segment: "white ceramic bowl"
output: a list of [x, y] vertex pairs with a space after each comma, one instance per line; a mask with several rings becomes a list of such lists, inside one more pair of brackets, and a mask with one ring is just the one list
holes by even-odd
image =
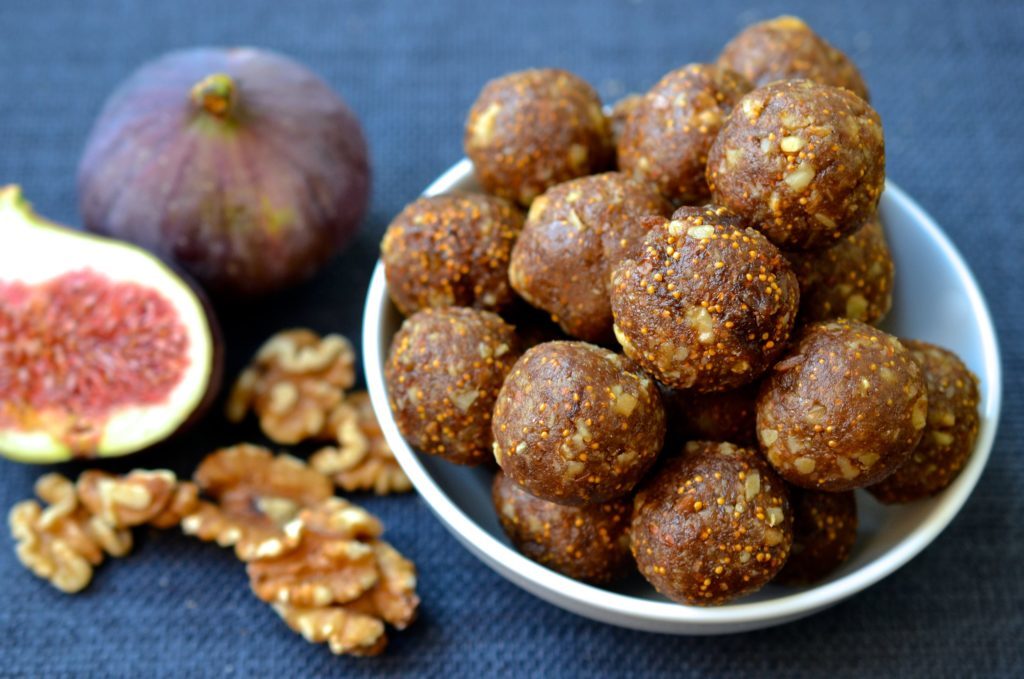
[[[815, 613], [856, 593], [886, 577], [918, 554], [942, 531], [966, 502], [989, 457], [1001, 404], [1001, 369], [995, 332], [987, 306], [973, 276], [954, 246], [931, 218], [902, 191], [889, 182], [879, 207], [896, 264], [894, 307], [883, 327], [896, 335], [927, 340], [954, 350], [981, 379], [981, 427], [973, 458], [952, 486], [935, 498], [899, 507], [883, 507], [862, 491], [858, 499], [861, 529], [852, 558], [837, 572], [817, 586], [800, 589], [771, 585], [754, 595], [717, 608], [697, 608], [673, 603], [658, 594], [639, 577], [611, 590], [574, 581], [523, 557], [510, 546], [498, 523], [490, 498], [490, 474], [483, 470], [460, 467], [413, 450], [400, 435], [389, 408], [382, 369], [391, 337], [401, 324], [401, 316], [389, 301], [382, 264], [378, 263], [368, 292], [364, 321], [363, 345], [365, 368], [372, 403], [387, 440], [413, 484], [439, 519], [464, 546], [502, 576], [546, 601], [592, 619], [636, 629], [679, 634], [720, 634], [773, 626]], [[464, 159], [445, 172], [423, 193], [428, 196], [454, 191], [478, 191], [471, 163]]]

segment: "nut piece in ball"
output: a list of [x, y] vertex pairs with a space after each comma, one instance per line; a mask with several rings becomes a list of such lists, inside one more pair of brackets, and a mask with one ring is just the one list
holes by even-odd
[[410, 444], [424, 452], [442, 457], [457, 464], [475, 465], [490, 459], [492, 442], [490, 422], [495, 399], [508, 372], [519, 356], [519, 341], [513, 328], [493, 313], [460, 307], [422, 310], [406, 320], [393, 338], [384, 372], [391, 407], [398, 427]]
[[842, 320], [805, 326], [790, 354], [775, 366], [763, 381], [757, 404], [757, 434], [762, 451], [781, 476], [796, 486], [837, 492], [870, 485], [884, 479], [907, 460], [920, 439], [928, 411], [928, 397], [922, 372], [908, 350], [894, 337], [861, 322]]
[[670, 220], [662, 219], [653, 225], [636, 257], [622, 260], [612, 273], [611, 296], [615, 335], [627, 353], [663, 383], [674, 388], [721, 392], [753, 381], [773, 364], [786, 344], [797, 315], [799, 296], [797, 280], [783, 254], [759, 232], [746, 227], [723, 207], [681, 207]]
[[406, 317], [421, 309], [451, 306], [463, 306], [499, 311], [507, 309], [515, 297], [508, 283], [507, 272], [512, 247], [522, 227], [524, 216], [514, 205], [500, 198], [478, 194], [451, 194], [421, 198], [408, 205], [390, 224], [381, 244], [381, 255], [392, 300]]
[[708, 199], [709, 193], [705, 173], [709, 149], [732, 108], [751, 87], [750, 82], [732, 71], [710, 64], [692, 64], [666, 74], [628, 114], [617, 142], [618, 163], [621, 170], [655, 185], [666, 198], [676, 203], [692, 203]]
[[923, 372], [928, 394], [928, 415], [922, 438], [908, 460], [886, 479], [867, 489], [882, 502], [888, 504], [909, 502], [934, 495], [949, 486], [961, 472], [972, 454], [979, 429], [979, 393], [977, 379], [956, 355], [946, 349], [918, 340], [902, 340], [902, 344], [906, 347]]
[[682, 456], [670, 458], [642, 485], [635, 499], [630, 543], [640, 571], [659, 592], [677, 602], [698, 605], [717, 605], [760, 589], [780, 571], [786, 560], [793, 538], [793, 520], [785, 484], [754, 450], [737, 447], [729, 443], [689, 442]]
[[478, 179], [489, 192], [526, 205], [552, 185], [607, 169], [613, 158], [610, 127], [597, 94], [587, 82], [567, 71], [555, 69], [532, 69], [509, 74], [488, 82], [471, 108], [466, 124], [464, 142], [466, 154], [473, 162]]
[[650, 467], [661, 449], [665, 432], [665, 415], [657, 385], [631, 359], [585, 342], [550, 342], [530, 348], [513, 367], [499, 393], [493, 420], [495, 459], [509, 477], [534, 496], [562, 504], [579, 505], [602, 502], [628, 494]]
[[639, 248], [647, 232], [645, 215], [665, 216], [670, 209], [654, 188], [616, 171], [568, 181], [550, 188], [532, 204], [525, 226], [513, 250], [508, 273], [513, 288], [532, 305], [548, 312], [566, 333], [584, 340], [605, 343], [612, 341], [612, 315], [609, 301], [608, 280], [612, 264]]
[[499, 470], [493, 482], [492, 497], [502, 528], [517, 550], [529, 558], [571, 578], [597, 584], [607, 584], [627, 576], [635, 567], [629, 544], [629, 529], [632, 506], [631, 499], [620, 499], [578, 507], [565, 506], [537, 498], [529, 494]]
[[857, 68], [845, 54], [828, 43], [799, 18], [791, 16], [781, 16], [774, 19], [754, 24], [737, 35], [725, 46], [718, 60], [720, 66], [731, 69], [746, 77], [755, 86], [762, 86], [778, 80], [806, 79], [826, 85], [846, 88], [867, 101], [869, 97], [866, 85]]
[[809, 490], [791, 487], [789, 491], [794, 518], [794, 537], [790, 556], [783, 569], [776, 578], [776, 582], [795, 585], [816, 583], [831, 574], [849, 558], [857, 538], [858, 522], [855, 494], [851, 491], [836, 493]]
[[882, 320], [891, 308], [894, 272], [894, 263], [890, 253], [880, 219], [876, 215], [862, 228], [825, 250], [809, 252], [789, 252], [787, 256], [800, 284], [800, 319], [805, 322], [822, 321], [842, 317], [874, 325]]
[[707, 178], [714, 202], [732, 210], [782, 248], [805, 250], [828, 247], [865, 224], [874, 214], [884, 186], [885, 164], [883, 131], [879, 116], [871, 106], [848, 90], [802, 80], [777, 82], [750, 92], [737, 104], [709, 152]]

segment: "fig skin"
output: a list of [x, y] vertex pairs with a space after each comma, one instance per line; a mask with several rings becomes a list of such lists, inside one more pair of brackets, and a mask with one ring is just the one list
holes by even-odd
[[85, 226], [92, 231], [132, 242], [178, 264], [216, 296], [254, 297], [290, 286], [311, 276], [342, 248], [354, 234], [367, 207], [370, 190], [368, 151], [359, 120], [325, 82], [300, 64], [284, 56], [257, 49], [198, 48], [169, 53], [141, 67], [110, 96], [91, 133], [78, 170], [80, 209]]
[[[23, 197], [18, 185], [0, 186], [0, 284], [22, 283], [35, 289], [67, 274], [97, 272], [111, 283], [134, 283], [153, 290], [167, 299], [180, 298], [182, 292], [192, 300], [190, 304], [172, 303], [189, 332], [190, 343], [205, 334], [209, 352], [199, 365], [204, 376], [194, 397], [172, 410], [162, 404], [141, 407], [157, 409], [173, 427], [160, 432], [149, 429], [121, 430], [121, 438], [105, 440], [97, 447], [81, 447], [76, 440], [56, 437], [55, 431], [30, 420], [26, 430], [55, 437], [45, 446], [35, 440], [28, 449], [6, 435], [20, 427], [9, 430], [0, 424], [0, 457], [31, 464], [60, 463], [68, 460], [126, 456], [150, 451], [161, 452], [165, 443], [182, 435], [199, 423], [216, 400], [222, 384], [224, 368], [224, 343], [220, 325], [208, 297], [198, 285], [174, 265], [160, 260], [137, 246], [69, 228], [38, 215]], [[10, 392], [0, 389], [0, 412], [12, 398]], [[5, 310], [0, 298], [0, 312]], [[192, 325], [187, 321], [192, 313]]]

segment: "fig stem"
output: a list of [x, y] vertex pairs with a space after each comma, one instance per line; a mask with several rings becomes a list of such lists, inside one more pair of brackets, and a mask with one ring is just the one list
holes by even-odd
[[216, 73], [206, 77], [194, 85], [191, 90], [191, 98], [195, 105], [204, 111], [217, 118], [224, 119], [228, 117], [234, 108], [236, 96], [236, 87], [234, 81], [229, 75], [222, 73]]

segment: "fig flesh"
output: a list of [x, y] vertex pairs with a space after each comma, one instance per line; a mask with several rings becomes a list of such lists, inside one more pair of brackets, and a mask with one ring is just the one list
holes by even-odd
[[17, 186], [0, 187], [0, 455], [28, 463], [55, 463], [73, 458], [121, 456], [148, 448], [195, 421], [212, 400], [219, 385], [221, 369], [219, 330], [201, 295], [155, 256], [131, 245], [61, 227], [35, 214]]
[[367, 148], [358, 118], [323, 80], [293, 60], [264, 50], [203, 48], [172, 52], [139, 68], [109, 98], [89, 137], [78, 173], [80, 208], [85, 226], [92, 231], [136, 243], [181, 266], [210, 292], [229, 297], [256, 296], [289, 286], [313, 274], [346, 244], [357, 228], [368, 203], [370, 180]]

